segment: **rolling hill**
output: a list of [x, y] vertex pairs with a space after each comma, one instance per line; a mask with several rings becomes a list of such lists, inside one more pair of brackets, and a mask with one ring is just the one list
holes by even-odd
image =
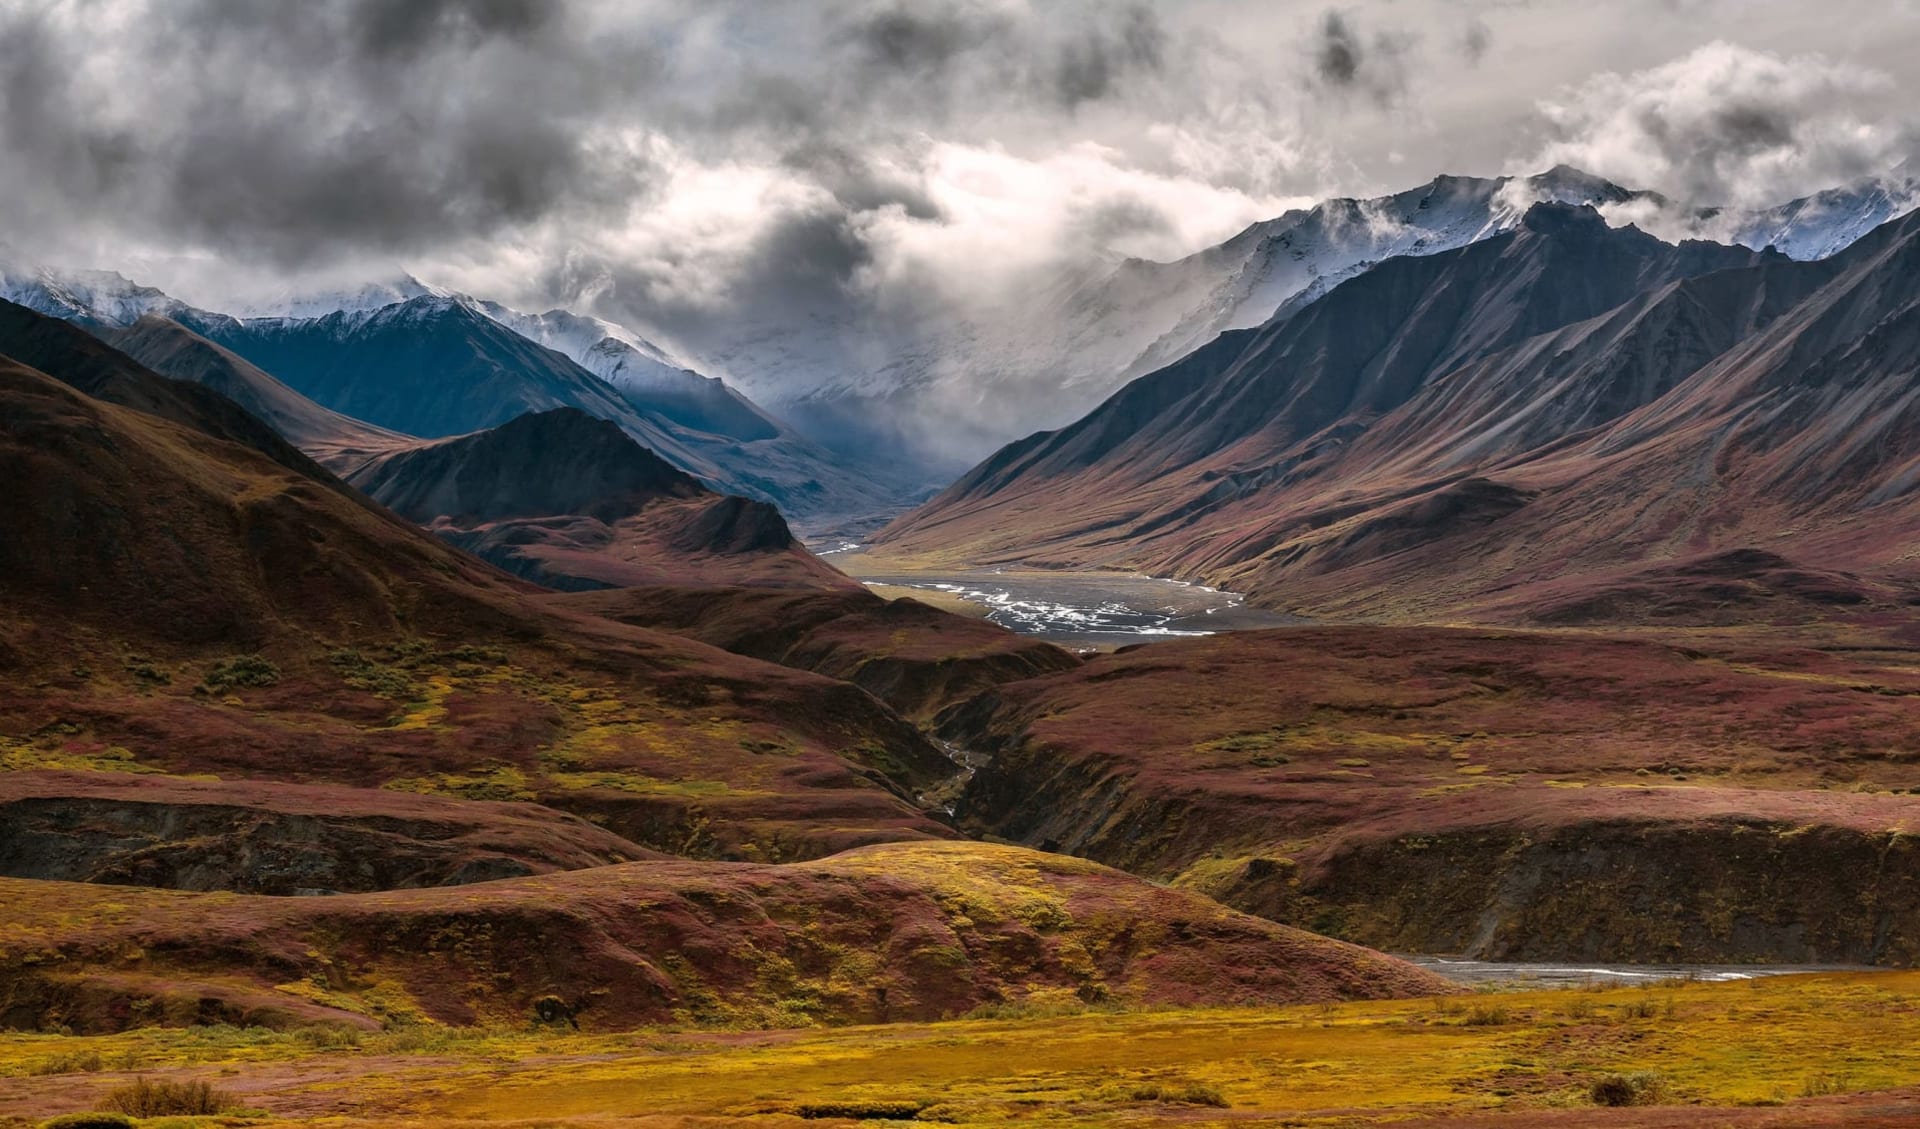
[[[1450, 984], [1403, 961], [1280, 926], [1086, 862], [1005, 847], [957, 844], [893, 844], [787, 866], [646, 861], [465, 887], [293, 899], [179, 893], [0, 879], [0, 924], [62, 965], [50, 974], [31, 964], [0, 968], [7, 1024], [32, 1029], [57, 1016], [79, 1032], [119, 1031], [132, 1013], [191, 1014], [254, 1026], [378, 1026], [382, 1021], [496, 1026], [534, 1021], [604, 1031], [660, 1024], [758, 1026], [924, 1019], [960, 1015], [989, 1004], [1058, 996], [1136, 1004], [1271, 1004], [1441, 994]], [[132, 937], [143, 938], [141, 955], [128, 959]]]

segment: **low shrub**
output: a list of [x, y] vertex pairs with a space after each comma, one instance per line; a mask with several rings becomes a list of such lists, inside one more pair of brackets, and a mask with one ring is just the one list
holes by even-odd
[[260, 688], [278, 684], [281, 672], [273, 663], [259, 655], [243, 655], [222, 660], [214, 665], [204, 678], [201, 685], [207, 692], [223, 694], [237, 688]]
[[1664, 1076], [1657, 1073], [1644, 1071], [1621, 1074], [1608, 1074], [1596, 1079], [1591, 1085], [1588, 1095], [1595, 1105], [1617, 1107], [1660, 1104], [1666, 1096], [1667, 1086]]
[[57, 1054], [29, 1063], [26, 1072], [31, 1075], [57, 1075], [98, 1072], [104, 1068], [102, 1056], [96, 1051], [74, 1051]]
[[165, 685], [171, 683], [171, 675], [152, 660], [141, 655], [131, 655], [126, 659], [125, 666], [127, 671], [139, 681], [159, 685]]
[[298, 1028], [293, 1034], [293, 1039], [316, 1050], [358, 1049], [364, 1043], [364, 1033], [358, 1028], [329, 1024]]
[[1151, 1083], [1136, 1087], [1131, 1094], [1132, 1100], [1142, 1102], [1155, 1102], [1224, 1108], [1230, 1105], [1218, 1088], [1195, 1082], [1178, 1083]]
[[95, 1111], [60, 1115], [40, 1123], [39, 1129], [133, 1129], [134, 1122], [125, 1114]]
[[1801, 1090], [1801, 1096], [1810, 1098], [1835, 1095], [1845, 1093], [1852, 1089], [1850, 1078], [1844, 1074], [1834, 1073], [1818, 1073], [1809, 1076], [1804, 1080]]
[[1468, 1026], [1504, 1026], [1511, 1022], [1511, 1014], [1503, 1004], [1479, 1004], [1469, 1009], [1463, 1022]]
[[180, 1082], [139, 1078], [132, 1083], [109, 1092], [99, 1105], [100, 1111], [142, 1118], [167, 1116], [216, 1115], [236, 1109], [239, 1104], [230, 1093], [216, 1089], [206, 1081]]

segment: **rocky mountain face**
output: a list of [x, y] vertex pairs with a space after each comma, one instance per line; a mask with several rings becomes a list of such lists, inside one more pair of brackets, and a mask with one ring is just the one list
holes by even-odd
[[426, 296], [371, 310], [341, 311], [313, 319], [272, 318], [238, 319], [206, 314], [185, 321], [193, 330], [271, 373], [304, 396], [331, 410], [409, 435], [437, 438], [483, 430], [530, 412], [569, 406], [615, 422], [650, 448], [708, 475], [716, 471], [607, 385], [560, 354], [525, 339], [456, 297]]
[[1593, 209], [1537, 204], [1519, 230], [1443, 254], [1395, 259], [1335, 289], [1323, 299], [1260, 330], [1229, 333], [1184, 361], [1133, 383], [1077, 424], [1011, 445], [880, 535], [884, 545], [938, 549], [985, 560], [1019, 553], [1052, 560], [1085, 541], [1088, 552], [1121, 555], [1152, 544], [1173, 555], [1219, 549], [1220, 537], [1204, 535], [1209, 517], [1274, 503], [1327, 481], [1320, 471], [1372, 427], [1438, 386], [1439, 377], [1541, 334], [1592, 317], [1672, 280], [1760, 261], [1764, 254], [1705, 243], [1672, 246], [1633, 230], [1611, 229]]

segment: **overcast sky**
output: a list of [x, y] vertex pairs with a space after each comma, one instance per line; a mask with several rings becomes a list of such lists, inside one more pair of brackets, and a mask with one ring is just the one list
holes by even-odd
[[617, 281], [622, 303], [704, 318], [801, 294], [964, 291], [996, 285], [1011, 273], [1107, 255], [1176, 258], [1307, 199], [1401, 189], [1441, 173], [1535, 171], [1557, 161], [1699, 203], [1767, 203], [1896, 165], [1914, 148], [1920, 13], [1916, 0], [1245, 0], [1033, 0], [656, 0], [562, 3], [533, 0], [0, 0], [0, 240], [22, 255], [79, 267], [201, 262], [226, 286], [410, 268], [425, 278], [526, 305], [578, 300]]

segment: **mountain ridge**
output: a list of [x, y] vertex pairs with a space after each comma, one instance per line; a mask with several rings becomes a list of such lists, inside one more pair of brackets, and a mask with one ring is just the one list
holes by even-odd
[[[1607, 310], [1563, 305], [1602, 271], [1575, 263], [1545, 276], [1505, 271], [1480, 285], [1467, 336], [1435, 350], [1420, 320], [1436, 310], [1434, 269], [1499, 254], [1502, 236], [1441, 256], [1391, 261], [1255, 334], [1228, 338], [1132, 386], [1072, 428], [1031, 438], [989, 460], [925, 508], [898, 520], [876, 538], [883, 551], [985, 561], [1134, 567], [1227, 586], [1294, 611], [1377, 617], [1531, 614], [1512, 593], [1482, 606], [1501, 585], [1567, 582], [1574, 573], [1745, 546], [1705, 532], [1683, 545], [1668, 533], [1584, 537], [1639, 500], [1688, 528], [1699, 527], [1661, 499], [1651, 467], [1617, 480], [1602, 468], [1667, 457], [1655, 448], [1717, 411], [1724, 434], [1745, 435], [1730, 396], [1761, 372], [1777, 382], [1809, 379], [1806, 369], [1879, 346], [1881, 401], [1898, 409], [1897, 375], [1908, 363], [1897, 324], [1904, 249], [1920, 224], [1910, 217], [1881, 226], [1836, 259], [1811, 262], [1696, 243], [1671, 249], [1677, 264], [1694, 257], [1674, 278], [1624, 277], [1603, 296], [1622, 300]], [[1811, 507], [1810, 488], [1774, 457], [1766, 497], [1741, 489], [1759, 513], [1796, 494]], [[1591, 211], [1579, 223], [1609, 244], [1665, 245], [1630, 229], [1597, 228]], [[1792, 467], [1812, 473], [1840, 457], [1804, 445]], [[1887, 563], [1856, 531], [1844, 560]], [[1822, 432], [1861, 467], [1863, 440]], [[1777, 591], [1781, 614], [1824, 614]], [[1540, 204], [1528, 214], [1560, 225], [1574, 214]], [[1816, 418], [1852, 418], [1864, 402], [1843, 411], [1828, 403]], [[1868, 583], [1859, 599], [1886, 601], [1891, 590]], [[1412, 288], [1397, 305], [1385, 297], [1396, 279]], [[1723, 525], [1757, 531], [1765, 523], [1726, 516]], [[1860, 359], [1847, 379], [1872, 384]], [[1858, 291], [1880, 305], [1842, 302]], [[1893, 421], [1871, 434], [1905, 435]], [[1723, 462], [1745, 448], [1716, 447]], [[1673, 469], [1680, 484], [1698, 475]]]

